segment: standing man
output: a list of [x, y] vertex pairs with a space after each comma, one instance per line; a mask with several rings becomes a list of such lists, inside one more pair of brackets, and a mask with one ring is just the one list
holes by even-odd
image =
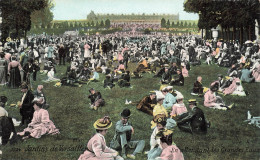
[[185, 114], [184, 113], [182, 117], [181, 115], [177, 121], [177, 125], [180, 130], [186, 132], [194, 133], [199, 134], [206, 134], [207, 132], [207, 128], [209, 128], [210, 124], [206, 122], [206, 120], [204, 114], [202, 110], [196, 106], [197, 104], [197, 103], [196, 99], [193, 99], [189, 100], [189, 106], [191, 110], [189, 113]]
[[131, 137], [134, 133], [134, 129], [131, 124], [128, 120], [130, 118], [131, 114], [130, 110], [126, 108], [126, 109], [123, 110], [121, 114], [121, 120], [119, 120], [116, 124], [116, 129], [115, 127], [116, 132], [113, 139], [110, 144], [110, 147], [116, 149], [116, 150], [121, 148], [122, 150], [122, 157], [125, 158], [126, 158], [126, 150], [129, 148], [133, 149], [135, 148], [134, 152], [131, 154], [127, 154], [127, 157], [131, 159], [135, 159], [135, 155], [138, 153], [141, 153], [143, 150], [145, 145], [145, 141], [143, 140], [141, 140], [131, 141]]
[[61, 60], [63, 63], [64, 66], [65, 64], [65, 59], [66, 55], [64, 46], [61, 44], [59, 50], [58, 49], [59, 57], [59, 65], [61, 65]]
[[31, 90], [28, 89], [28, 85], [24, 83], [21, 87], [21, 91], [23, 94], [21, 101], [18, 105], [18, 106], [20, 109], [20, 115], [22, 116], [22, 120], [21, 125], [24, 125], [26, 123], [27, 126], [31, 121], [33, 117], [34, 110], [32, 100], [33, 102], [34, 96], [31, 91]]

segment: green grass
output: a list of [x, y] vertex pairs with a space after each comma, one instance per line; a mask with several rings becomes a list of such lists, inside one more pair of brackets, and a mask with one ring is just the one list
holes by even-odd
[[[133, 106], [124, 104], [126, 98], [132, 101], [138, 101], [144, 96], [148, 94], [150, 90], [158, 90], [160, 86], [159, 82], [159, 78], [152, 78], [153, 74], [146, 73], [142, 79], [132, 79], [131, 82], [133, 89], [127, 88], [120, 88], [117, 86], [111, 90], [104, 90], [102, 82], [104, 78], [102, 74], [100, 82], [83, 85], [81, 88], [64, 86], [57, 88], [53, 87], [54, 83], [42, 83], [41, 80], [45, 79], [45, 76], [38, 75], [37, 80], [34, 86], [38, 84], [43, 84], [48, 103], [50, 104], [49, 112], [50, 118], [62, 134], [53, 136], [44, 136], [39, 139], [32, 139], [13, 145], [0, 146], [3, 152], [2, 159], [7, 160], [13, 159], [40, 160], [50, 160], [54, 159], [59, 160], [64, 160], [77, 159], [83, 151], [88, 141], [95, 132], [92, 124], [98, 119], [108, 114], [112, 119], [113, 125], [106, 136], [106, 141], [108, 145], [114, 134], [114, 125], [120, 118], [120, 112], [127, 107], [132, 111], [131, 121], [135, 130], [135, 134], [131, 137], [134, 139], [144, 139], [146, 143], [145, 151], [149, 149], [149, 139], [152, 132], [150, 128], [150, 123], [152, 117], [139, 111]], [[208, 66], [204, 64], [203, 65], [191, 68], [189, 73], [190, 77], [185, 78], [185, 86], [181, 87], [178, 86], [173, 88], [183, 93], [186, 105], [189, 98], [193, 98], [197, 99], [206, 116], [211, 122], [212, 125], [206, 136], [194, 135], [182, 132], [177, 128], [175, 129], [173, 139], [179, 148], [182, 149], [185, 159], [190, 160], [198, 159], [205, 160], [207, 159], [212, 160], [228, 160], [232, 159], [237, 160], [252, 160], [260, 158], [259, 129], [244, 122], [247, 117], [247, 111], [250, 110], [253, 116], [260, 116], [260, 111], [259, 109], [260, 103], [259, 99], [260, 83], [243, 84], [244, 88], [250, 93], [245, 97], [227, 96], [223, 97], [227, 104], [235, 102], [237, 106], [228, 111], [216, 110], [203, 107], [203, 98], [196, 97], [189, 95], [197, 76], [200, 75], [203, 77], [203, 85], [208, 87], [211, 81], [216, 80], [218, 72], [226, 75], [227, 69], [215, 66]], [[92, 87], [101, 92], [106, 102], [105, 106], [96, 111], [89, 109], [88, 90]], [[10, 89], [6, 87], [0, 87], [0, 94], [8, 96], [8, 104], [15, 103], [21, 99], [22, 94], [19, 89]], [[10, 116], [20, 120], [21, 118], [18, 108], [11, 108], [7, 106], [6, 108]], [[65, 70], [65, 66], [57, 66], [57, 77], [61, 77]], [[148, 159], [143, 153], [137, 156], [138, 160]], [[28, 151], [28, 146], [40, 149], [39, 151]], [[247, 150], [259, 149], [252, 153]], [[21, 132], [22, 128], [17, 127], [16, 130]], [[132, 63], [130, 67], [132, 71], [134, 67]]]

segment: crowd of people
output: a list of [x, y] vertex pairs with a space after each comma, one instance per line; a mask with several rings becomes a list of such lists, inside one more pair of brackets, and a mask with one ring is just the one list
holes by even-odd
[[[154, 74], [154, 78], [160, 79], [161, 87], [157, 90], [153, 90], [145, 97], [135, 104], [137, 109], [152, 116], [151, 126], [153, 130], [150, 140], [150, 150], [146, 152], [148, 159], [169, 159], [182, 160], [184, 156], [172, 139], [173, 129], [177, 127], [182, 131], [197, 134], [206, 134], [210, 124], [203, 112], [197, 105], [196, 98], [204, 97], [204, 106], [215, 109], [228, 110], [233, 107], [234, 103], [227, 105], [220, 95], [230, 95], [247, 96], [247, 91], [242, 87], [243, 83], [249, 83], [260, 82], [260, 56], [259, 43], [248, 41], [244, 44], [240, 44], [236, 41], [230, 42], [212, 42], [205, 41], [195, 36], [137, 35], [122, 33], [78, 37], [64, 36], [31, 36], [25, 40], [7, 42], [0, 49], [0, 84], [13, 88], [21, 87], [22, 96], [21, 101], [16, 105], [19, 107], [24, 130], [16, 135], [23, 139], [32, 138], [39, 138], [45, 134], [59, 134], [59, 130], [49, 118], [48, 105], [42, 84], [36, 87], [37, 74], [46, 75], [46, 79], [42, 83], [56, 82], [55, 87], [64, 85], [76, 87], [91, 83], [102, 83], [105, 89], [112, 89], [117, 85], [122, 88], [133, 88], [131, 82], [136, 78], [142, 78], [145, 73]], [[121, 119], [116, 124], [114, 137], [110, 144], [110, 149], [106, 144], [104, 137], [113, 123], [107, 115], [93, 123], [97, 133], [89, 140], [86, 151], [78, 159], [123, 159], [127, 158], [135, 159], [136, 155], [143, 152], [145, 145], [145, 140], [131, 140], [134, 129], [129, 120], [131, 115], [130, 110], [126, 108], [121, 113]], [[198, 76], [194, 84], [185, 84], [185, 78], [189, 76], [190, 67], [200, 65], [202, 63], [209, 65], [215, 64], [222, 67], [229, 67], [228, 73], [224, 75], [216, 73], [216, 80], [209, 85], [204, 85], [201, 80], [205, 77]], [[105, 100], [101, 92], [91, 88], [89, 92], [90, 108], [96, 110], [105, 105]], [[180, 91], [174, 90], [174, 86], [183, 86], [188, 85], [192, 87], [191, 94], [195, 98], [189, 100], [190, 113], [184, 103], [184, 96]], [[2, 100], [0, 111], [1, 121], [7, 118], [8, 122], [5, 125], [12, 129], [6, 132], [7, 138], [11, 132], [16, 133], [11, 120], [6, 117], [10, 116], [4, 108], [6, 100]], [[56, 77], [56, 65], [67, 65], [66, 73]], [[137, 65], [134, 70], [129, 70], [129, 63]], [[135, 148], [133, 153], [127, 154], [128, 148]], [[106, 77], [103, 81], [101, 77], [101, 73]]]

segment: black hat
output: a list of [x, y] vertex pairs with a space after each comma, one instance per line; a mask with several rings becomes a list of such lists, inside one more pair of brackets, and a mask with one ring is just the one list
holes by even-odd
[[131, 111], [127, 108], [125, 109], [121, 112], [121, 116], [124, 118], [129, 118], [131, 115]]

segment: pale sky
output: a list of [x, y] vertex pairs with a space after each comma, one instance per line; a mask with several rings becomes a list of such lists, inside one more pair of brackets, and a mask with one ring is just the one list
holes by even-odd
[[198, 14], [191, 14], [184, 11], [183, 4], [184, 0], [54, 0], [55, 6], [53, 10], [54, 16], [54, 20], [64, 20], [81, 19], [85, 19], [92, 9], [95, 13], [124, 14], [132, 14], [130, 13], [140, 14], [144, 13], [149, 14], [155, 13], [175, 14], [180, 13], [180, 20], [198, 20]]

